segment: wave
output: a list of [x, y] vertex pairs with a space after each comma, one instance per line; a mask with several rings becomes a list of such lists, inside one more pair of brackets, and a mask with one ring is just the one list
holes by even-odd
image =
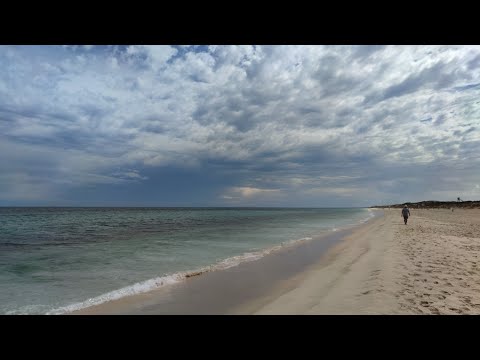
[[[64, 314], [120, 299], [125, 297], [149, 292], [163, 287], [182, 282], [188, 278], [199, 276], [208, 272], [223, 270], [237, 266], [243, 263], [257, 260], [265, 256], [312, 240], [312, 236], [286, 241], [278, 245], [265, 249], [248, 252], [221, 260], [214, 264], [191, 270], [178, 272], [150, 279], [97, 296], [84, 301], [57, 308], [46, 312], [47, 315], [55, 315]], [[368, 209], [368, 215], [355, 224], [348, 225], [358, 225], [368, 221], [375, 216], [375, 212]], [[334, 232], [340, 230], [334, 225], [329, 231]]]
[[269, 254], [313, 240], [311, 237], [305, 237], [300, 239], [290, 240], [270, 248], [246, 253], [224, 259], [214, 264], [193, 270], [179, 272], [162, 276], [144, 281], [122, 288], [112, 291], [84, 301], [57, 308], [45, 313], [48, 315], [60, 315], [83, 309], [126, 297], [143, 293], [158, 289], [162, 287], [178, 283], [192, 277], [201, 275], [208, 272], [222, 270], [237, 266], [243, 263], [257, 260]]

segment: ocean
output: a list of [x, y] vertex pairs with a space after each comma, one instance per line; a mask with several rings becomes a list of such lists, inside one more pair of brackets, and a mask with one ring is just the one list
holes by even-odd
[[257, 259], [285, 247], [312, 240], [316, 236], [367, 221], [373, 216], [373, 212], [363, 208], [121, 208], [52, 208], [0, 207], [0, 314], [59, 314], [150, 290], [180, 281], [193, 274], [224, 269]]

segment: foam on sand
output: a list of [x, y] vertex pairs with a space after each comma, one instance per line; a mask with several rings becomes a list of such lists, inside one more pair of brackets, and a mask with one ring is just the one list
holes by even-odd
[[290, 240], [267, 249], [244, 253], [240, 255], [227, 258], [220, 261], [215, 264], [192, 270], [174, 273], [140, 282], [120, 289], [115, 290], [87, 300], [62, 307], [47, 312], [48, 315], [63, 314], [98, 305], [107, 302], [120, 299], [125, 297], [144, 293], [158, 289], [162, 287], [178, 283], [188, 278], [198, 276], [208, 272], [222, 270], [237, 266], [242, 263], [257, 260], [269, 254], [288, 248], [293, 247], [305, 242], [313, 240], [311, 237], [299, 238], [301, 239]]

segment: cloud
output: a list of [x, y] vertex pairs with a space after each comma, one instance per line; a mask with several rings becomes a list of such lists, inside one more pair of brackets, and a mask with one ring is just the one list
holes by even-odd
[[354, 194], [358, 194], [362, 189], [355, 187], [326, 187], [322, 188], [318, 188], [305, 190], [305, 193], [308, 194], [320, 195], [325, 194], [334, 194], [338, 196], [353, 196]]
[[128, 180], [146, 180], [149, 178], [141, 175], [138, 170], [127, 170], [129, 171], [121, 172], [117, 172], [113, 174], [111, 174], [117, 178]]
[[276, 193], [280, 191], [279, 189], [262, 189], [250, 187], [233, 187], [231, 190], [234, 194], [238, 194], [243, 197], [250, 197], [258, 195], [262, 195]]
[[[402, 197], [398, 191], [400, 184], [416, 184], [408, 190], [412, 197], [446, 193], [448, 186], [471, 190], [480, 164], [477, 154], [480, 143], [479, 117], [480, 51], [478, 46], [108, 46], [5, 46], [0, 48], [0, 163], [3, 177], [0, 194], [28, 192], [45, 199], [76, 191], [79, 198], [85, 189], [105, 185], [129, 188], [140, 185], [158, 191], [152, 174], [160, 174], [168, 168], [208, 175], [213, 190], [207, 193], [222, 201], [280, 199], [278, 204], [334, 203], [333, 195], [350, 197], [359, 204], [370, 195], [381, 201], [393, 201]], [[462, 167], [463, 178], [453, 184], [445, 180], [445, 175]], [[9, 191], [20, 183], [19, 191]], [[12, 202], [18, 195], [7, 195]], [[203, 196], [198, 189], [199, 204]]]
[[280, 204], [285, 197], [286, 194], [282, 193], [281, 189], [258, 188], [247, 186], [241, 186], [237, 187], [227, 187], [224, 192], [220, 197], [227, 205], [244, 206], [254, 206], [260, 202], [265, 206], [274, 206]]

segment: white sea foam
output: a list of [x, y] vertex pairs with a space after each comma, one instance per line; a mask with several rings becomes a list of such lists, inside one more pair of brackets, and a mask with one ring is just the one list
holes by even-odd
[[[148, 292], [162, 287], [180, 282], [190, 277], [200, 275], [207, 272], [222, 270], [237, 266], [243, 263], [257, 260], [267, 255], [286, 248], [293, 247], [305, 242], [313, 240], [310, 236], [299, 239], [290, 240], [269, 248], [256, 251], [248, 252], [221, 260], [214, 264], [193, 270], [174, 273], [140, 282], [120, 289], [115, 290], [87, 300], [62, 307], [46, 312], [50, 315], [57, 314], [63, 314], [97, 305], [129, 296]], [[374, 212], [368, 209], [368, 216], [360, 220], [357, 224], [365, 223], [375, 216]], [[335, 232], [339, 230], [335, 225], [329, 230]]]
[[174, 274], [151, 279], [109, 292], [82, 302], [76, 303], [62, 307], [47, 312], [47, 315], [63, 314], [89, 307], [101, 304], [110, 301], [119, 299], [124, 297], [147, 292], [163, 286], [176, 283], [185, 278], [185, 275], [181, 273]]
[[49, 309], [49, 305], [39, 305], [33, 304], [35, 305], [29, 305], [23, 306], [17, 309], [8, 311], [4, 314], [9, 315], [21, 315], [36, 314], [40, 314], [45, 313], [45, 311]]
[[258, 260], [264, 256], [286, 248], [292, 247], [311, 240], [311, 236], [299, 239], [290, 240], [267, 249], [252, 252], [248, 252], [241, 255], [230, 257], [220, 261], [212, 265], [189, 271], [180, 272], [151, 279], [109, 292], [82, 302], [75, 303], [48, 311], [46, 315], [59, 315], [94, 306], [107, 302], [120, 299], [129, 296], [148, 292], [162, 287], [180, 282], [187, 278], [199, 275], [208, 272], [227, 269], [238, 265], [242, 263]]
[[374, 216], [375, 218], [375, 214], [374, 210], [370, 209], [366, 209], [368, 213], [368, 214], [365, 218], [361, 219], [358, 223], [360, 224], [365, 223], [372, 219]]

